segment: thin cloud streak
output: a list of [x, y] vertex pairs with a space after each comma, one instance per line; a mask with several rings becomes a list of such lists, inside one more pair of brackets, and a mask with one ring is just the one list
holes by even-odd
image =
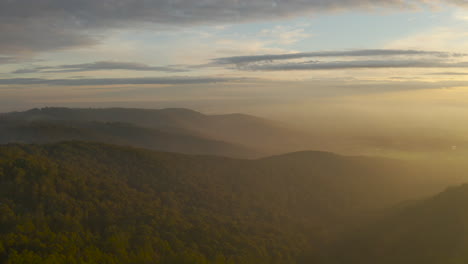
[[38, 85], [61, 86], [89, 86], [94, 85], [99, 86], [122, 85], [146, 85], [151, 84], [158, 85], [180, 85], [222, 83], [230, 82], [251, 81], [256, 80], [251, 78], [235, 78], [213, 77], [168, 77], [166, 78], [125, 78], [83, 79], [53, 79], [31, 78], [22, 78], [0, 79], [0, 85]]
[[16, 63], [20, 60], [18, 58], [5, 56], [0, 56], [0, 64], [11, 64]]
[[440, 61], [412, 60], [384, 61], [378, 60], [373, 60], [369, 61], [345, 61], [323, 62], [288, 63], [278, 64], [247, 65], [238, 69], [250, 71], [281, 71], [304, 70], [332, 70], [355, 69], [371, 69], [394, 68], [468, 68], [468, 62], [451, 63], [441, 62]]
[[439, 75], [456, 76], [468, 76], [468, 72], [438, 72], [436, 73], [429, 73], [426, 75]]
[[443, 58], [468, 56], [468, 54], [460, 53], [453, 53], [437, 51], [409, 50], [378, 49], [377, 49], [371, 49], [367, 50], [334, 51], [325, 51], [301, 53], [281, 54], [253, 55], [255, 56], [240, 56], [217, 58], [212, 61], [214, 65], [237, 64], [244, 64], [262, 62], [271, 62], [279, 60], [285, 60], [309, 58], [340, 57], [363, 57], [386, 56], [431, 56]]
[[52, 67], [39, 67], [23, 69], [19, 69], [11, 72], [15, 74], [34, 73], [50, 73], [73, 72], [86, 72], [90, 71], [111, 70], [118, 70], [141, 71], [171, 72], [186, 72], [189, 70], [162, 66], [151, 66], [141, 63], [125, 62], [103, 61], [98, 62], [82, 64], [63, 65]]

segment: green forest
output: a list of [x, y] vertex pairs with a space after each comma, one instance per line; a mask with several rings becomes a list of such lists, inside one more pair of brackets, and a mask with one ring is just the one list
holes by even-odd
[[20, 263], [217, 263], [334, 263], [323, 257], [332, 248], [339, 249], [338, 240], [345, 244], [349, 227], [362, 227], [361, 223], [381, 216], [381, 211], [394, 204], [437, 192], [441, 184], [440, 179], [428, 177], [428, 172], [405, 162], [363, 157], [346, 157], [324, 152], [301, 152], [255, 160], [244, 160], [210, 156], [167, 153], [94, 143], [70, 142], [46, 145], [32, 145], [12, 144], [0, 146], [0, 263]]
[[[89, 144], [74, 143], [41, 147], [13, 145], [0, 148], [0, 258], [3, 263], [255, 263], [290, 262], [297, 254], [301, 238], [287, 235], [282, 232], [277, 221], [270, 222], [273, 216], [259, 210], [245, 215], [238, 213], [246, 209], [241, 205], [232, 205], [230, 194], [220, 190], [215, 181], [208, 187], [198, 181], [216, 177], [216, 167], [212, 170], [213, 175], [202, 175], [211, 169], [202, 167], [203, 158], [192, 158], [175, 155], [153, 154], [145, 151]], [[181, 170], [187, 170], [187, 175], [179, 174]], [[251, 218], [258, 218], [258, 221], [247, 221]]]

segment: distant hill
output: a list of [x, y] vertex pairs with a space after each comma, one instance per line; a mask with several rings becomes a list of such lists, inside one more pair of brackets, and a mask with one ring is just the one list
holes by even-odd
[[215, 155], [235, 157], [252, 157], [258, 155], [256, 151], [238, 145], [183, 133], [168, 132], [146, 127], [142, 127], [127, 123], [89, 121], [39, 120], [35, 121], [17, 120], [0, 121], [0, 144], [11, 143], [49, 143], [75, 140], [106, 143], [139, 147], [161, 151], [191, 154], [198, 154]]
[[467, 251], [468, 245], [468, 184], [457, 187], [453, 187], [429, 199], [403, 204], [382, 216], [380, 220], [359, 229], [345, 237], [330, 250], [327, 257], [320, 263], [328, 264], [349, 263], [369, 264], [373, 263], [390, 264], [396, 263], [407, 264], [417, 263], [436, 264], [449, 264], [468, 263], [468, 255]]
[[301, 263], [305, 253], [312, 252], [336, 238], [345, 225], [364, 218], [370, 213], [406, 199], [416, 198], [438, 191], [442, 179], [431, 178], [421, 169], [399, 161], [358, 157], [347, 157], [321, 152], [302, 152], [256, 160], [245, 160], [208, 156], [194, 156], [91, 143], [72, 142], [47, 145], [23, 145], [13, 144], [0, 146], [0, 262], [17, 263], [244, 263]]
[[194, 136], [217, 141], [222, 141], [256, 150], [261, 153], [278, 153], [308, 149], [312, 146], [304, 143], [310, 141], [310, 136], [289, 129], [281, 124], [268, 120], [244, 114], [206, 115], [192, 110], [180, 108], [154, 109], [113, 108], [97, 109], [48, 108], [43, 108], [20, 112], [15, 112], [0, 115], [0, 120], [44, 121], [93, 122], [99, 122], [126, 123], [141, 127], [151, 128], [166, 132]]

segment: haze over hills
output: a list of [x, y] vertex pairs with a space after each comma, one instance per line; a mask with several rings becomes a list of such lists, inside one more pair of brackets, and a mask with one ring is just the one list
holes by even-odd
[[91, 143], [74, 142], [48, 145], [23, 145], [11, 144], [0, 147], [0, 260], [16, 263], [33, 260], [40, 263], [291, 263], [300, 263], [310, 253], [337, 239], [345, 226], [372, 216], [375, 211], [382, 210], [390, 204], [421, 197], [437, 192], [442, 186], [453, 183], [453, 179], [430, 177], [425, 168], [399, 161], [361, 157], [347, 157], [321, 152], [301, 152], [255, 160], [242, 160], [208, 156], [194, 156], [171, 153], [163, 153], [131, 148]]
[[[48, 143], [63, 140], [81, 140], [102, 142], [148, 148], [161, 151], [172, 151], [191, 154], [210, 154], [241, 158], [251, 158], [305, 150], [321, 150], [350, 155], [384, 156], [395, 158], [412, 158], [425, 159], [434, 162], [448, 161], [458, 159], [459, 166], [465, 164], [463, 158], [467, 152], [467, 140], [460, 135], [426, 128], [406, 131], [391, 128], [374, 131], [375, 126], [368, 123], [369, 131], [349, 124], [341, 127], [344, 120], [328, 120], [341, 129], [330, 131], [330, 125], [322, 127], [322, 119], [318, 118], [316, 127], [302, 127], [243, 114], [208, 115], [188, 109], [180, 108], [154, 109], [118, 108], [67, 108], [49, 107], [19, 112], [0, 114], [0, 127], [9, 128], [10, 132], [2, 131], [2, 135], [8, 135], [9, 141], [5, 141], [6, 136], [0, 138], [1, 142]], [[422, 129], [428, 133], [421, 133]]]
[[[51, 127], [63, 125], [68, 128], [73, 127], [87, 130], [86, 134], [103, 134], [103, 126], [115, 126], [116, 132], [123, 128], [117, 128], [118, 124], [100, 125], [96, 122], [105, 123], [119, 123], [132, 124], [133, 129], [143, 128], [142, 134], [148, 134], [150, 128], [154, 134], [152, 138], [157, 140], [158, 136], [165, 133], [167, 138], [168, 133], [177, 137], [188, 136], [187, 142], [198, 140], [207, 144], [207, 140], [212, 140], [211, 145], [218, 145], [217, 149], [225, 148], [225, 151], [193, 151], [200, 148], [190, 146], [176, 148], [177, 151], [185, 153], [218, 154], [239, 157], [247, 157], [301, 150], [307, 149], [306, 142], [310, 141], [309, 135], [289, 129], [284, 125], [268, 120], [244, 114], [210, 115], [205, 115], [192, 110], [176, 108], [162, 109], [140, 109], [118, 108], [94, 109], [48, 108], [43, 108], [20, 112], [13, 112], [0, 115], [0, 122], [25, 122], [26, 125], [21, 124], [22, 131], [29, 126], [37, 130], [38, 122], [45, 124], [52, 123]], [[24, 143], [45, 142], [40, 138], [43, 132], [45, 137], [52, 138], [43, 130], [36, 133], [39, 137], [36, 141], [31, 137], [24, 139]], [[149, 140], [148, 145], [153, 149], [171, 152], [171, 148], [161, 147]], [[143, 146], [131, 142], [137, 140], [141, 142], [141, 138], [128, 137], [120, 140], [135, 146]], [[68, 133], [63, 133], [61, 139], [77, 139], [88, 140], [88, 138], [67, 138]], [[104, 138], [104, 142], [115, 143], [119, 142]], [[231, 147], [226, 144], [222, 146], [222, 142], [231, 144]], [[109, 133], [110, 137], [115, 133]], [[84, 122], [94, 122], [89, 124]], [[99, 131], [91, 131], [95, 129]]]
[[398, 263], [406, 264], [417, 263], [440, 264], [446, 263], [448, 264], [467, 263], [468, 259], [467, 249], [468, 245], [468, 211], [467, 207], [468, 199], [468, 184], [457, 187], [452, 187], [434, 197], [400, 206], [390, 211], [381, 219], [357, 230], [347, 236], [329, 250], [328, 255], [321, 263], [333, 264], [344, 263], [368, 264], [375, 263], [389, 264]]
[[151, 128], [138, 126], [128, 123], [118, 123], [90, 121], [62, 121], [58, 120], [48, 121], [29, 121], [16, 120], [12, 121], [0, 121], [0, 143], [48, 143], [64, 141], [77, 140], [95, 142], [100, 142], [139, 147], [162, 151], [192, 154], [204, 154], [237, 157], [253, 157], [259, 154], [255, 151], [246, 147], [216, 140], [212, 140], [199, 136], [163, 131]]
[[[169, 264], [276, 263], [280, 264], [405, 263], [456, 264], [468, 260], [463, 249], [465, 243], [463, 203], [466, 197], [466, 186], [452, 189], [427, 200], [448, 186], [467, 182], [466, 165], [444, 161], [413, 161], [363, 156], [346, 156], [320, 151], [303, 151], [258, 158], [282, 150], [304, 148], [312, 136], [289, 129], [275, 122], [243, 114], [207, 115], [187, 109], [168, 109], [154, 110], [117, 108], [95, 109], [44, 108], [0, 115], [0, 143], [36, 143], [40, 145], [16, 144], [0, 145], [0, 263], [160, 263]], [[437, 229], [436, 225], [446, 225], [445, 229]], [[439, 245], [441, 240], [449, 244]]]

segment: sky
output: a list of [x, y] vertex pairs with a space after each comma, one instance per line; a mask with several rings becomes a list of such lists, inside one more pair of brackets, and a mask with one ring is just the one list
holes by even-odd
[[[327, 121], [337, 118], [353, 120], [363, 127], [392, 119], [404, 126], [417, 120], [435, 124], [439, 127], [456, 126], [468, 113], [468, 0], [462, 0], [258, 0], [47, 0], [0, 0], [0, 112], [14, 111], [47, 106], [91, 107], [140, 107], [145, 108], [186, 107], [210, 113], [241, 112], [287, 120], [294, 115], [296, 123], [306, 123], [315, 118]], [[360, 116], [362, 121], [350, 118]]]

